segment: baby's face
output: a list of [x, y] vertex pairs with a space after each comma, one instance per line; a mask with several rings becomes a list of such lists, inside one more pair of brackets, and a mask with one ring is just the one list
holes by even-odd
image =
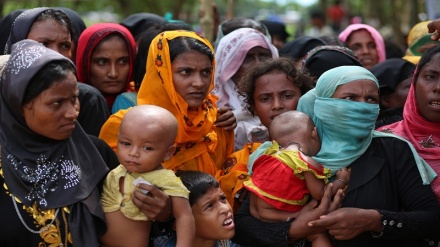
[[120, 163], [128, 170], [135, 173], [143, 173], [162, 168], [161, 164], [165, 159], [169, 153], [173, 151], [172, 147], [168, 146], [168, 142], [163, 139], [169, 137], [158, 124], [153, 123], [147, 124], [143, 124], [140, 126], [134, 122], [126, 121], [121, 126], [118, 138], [118, 158]]

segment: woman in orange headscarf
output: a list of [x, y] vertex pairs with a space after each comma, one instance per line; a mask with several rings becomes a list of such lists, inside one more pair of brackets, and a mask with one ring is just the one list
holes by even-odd
[[[197, 170], [206, 172], [213, 175], [222, 167], [223, 162], [228, 155], [232, 153], [234, 147], [233, 132], [226, 128], [219, 128], [217, 122], [224, 117], [235, 120], [230, 111], [216, 109], [217, 97], [209, 93], [213, 87], [213, 73], [215, 66], [214, 53], [211, 44], [204, 38], [193, 32], [179, 30], [181, 31], [168, 31], [160, 34], [153, 40], [148, 53], [146, 73], [137, 97], [138, 104], [152, 104], [165, 108], [174, 114], [178, 121], [179, 129], [176, 141], [176, 152], [173, 157], [163, 163], [165, 168], [175, 170]], [[121, 110], [110, 117], [101, 129], [100, 138], [104, 139], [110, 146], [116, 150], [118, 129], [121, 119], [127, 110]]]

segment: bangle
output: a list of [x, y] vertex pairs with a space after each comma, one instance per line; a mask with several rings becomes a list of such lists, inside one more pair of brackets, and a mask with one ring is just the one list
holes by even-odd
[[338, 180], [345, 184], [348, 184], [348, 182], [340, 178], [337, 178], [337, 180]]

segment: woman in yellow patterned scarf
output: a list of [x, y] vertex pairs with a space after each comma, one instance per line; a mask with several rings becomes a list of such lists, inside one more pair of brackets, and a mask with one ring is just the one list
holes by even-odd
[[[233, 131], [218, 127], [221, 124], [216, 123], [219, 111], [216, 106], [217, 98], [210, 94], [213, 87], [213, 77], [215, 66], [214, 54], [212, 46], [206, 39], [191, 31], [177, 30], [179, 31], [167, 31], [160, 34], [152, 41], [148, 54], [146, 72], [138, 94], [138, 104], [150, 104], [160, 106], [172, 112], [178, 121], [179, 129], [176, 141], [176, 152], [174, 156], [163, 163], [165, 168], [175, 170], [197, 170], [206, 172], [213, 175], [221, 168], [224, 160], [234, 150]], [[121, 119], [127, 110], [122, 110], [111, 116], [101, 129], [100, 137], [116, 150], [118, 129]], [[221, 115], [228, 115], [231, 111], [227, 111]]]

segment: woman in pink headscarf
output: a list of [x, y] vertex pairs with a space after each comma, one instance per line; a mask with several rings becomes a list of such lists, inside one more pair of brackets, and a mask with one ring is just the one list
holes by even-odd
[[364, 24], [352, 24], [339, 34], [339, 39], [350, 49], [357, 55], [363, 66], [367, 69], [371, 69], [375, 65], [385, 60], [386, 59], [385, 46], [383, 39], [380, 33], [374, 28], [368, 25]]
[[278, 52], [277, 47], [273, 46], [269, 38], [259, 31], [251, 28], [240, 28], [223, 37], [220, 41], [216, 50], [216, 56], [215, 85], [212, 93], [219, 97], [217, 104], [219, 106], [227, 106], [231, 108], [237, 120], [237, 126], [235, 129], [235, 149], [240, 150], [247, 142], [261, 142], [267, 140], [268, 136], [267, 128], [262, 125], [258, 117], [252, 116], [245, 108], [243, 98], [239, 96], [237, 85], [246, 71], [251, 67], [270, 58], [274, 58], [278, 57]]
[[[425, 52], [419, 62], [413, 77], [413, 79], [404, 108], [403, 115], [403, 120], [396, 123], [379, 128], [380, 131], [386, 132], [390, 132], [403, 137], [412, 143], [419, 154], [433, 169], [438, 174], [440, 174], [440, 76], [440, 44], [431, 48]], [[438, 176], [431, 182], [431, 186], [440, 203], [440, 177]]]

